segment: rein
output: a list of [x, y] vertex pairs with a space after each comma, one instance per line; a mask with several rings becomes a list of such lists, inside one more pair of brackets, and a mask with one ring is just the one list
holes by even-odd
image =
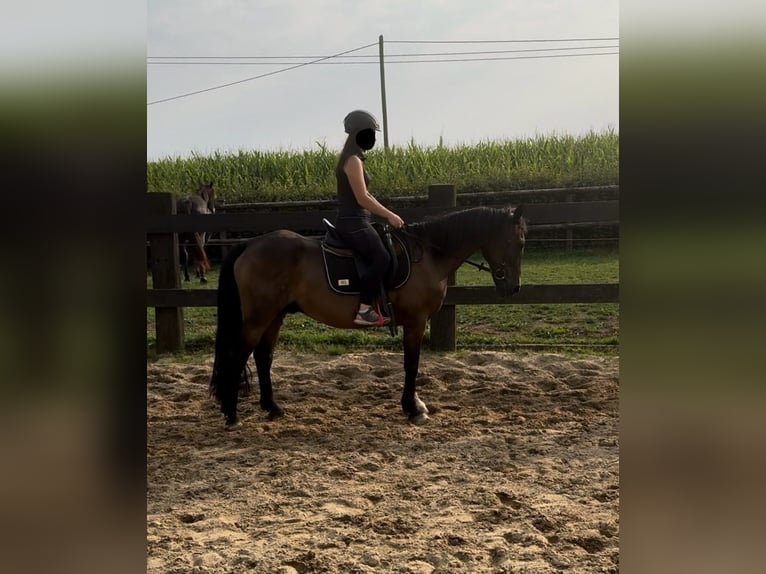
[[494, 276], [494, 271], [489, 267], [485, 265], [482, 263], [476, 263], [467, 259], [463, 261], [463, 264], [467, 264], [472, 266], [482, 271], [491, 272]]

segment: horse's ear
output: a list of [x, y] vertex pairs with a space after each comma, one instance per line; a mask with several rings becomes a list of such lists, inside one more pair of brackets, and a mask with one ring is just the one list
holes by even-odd
[[513, 212], [513, 219], [514, 223], [518, 223], [523, 215], [523, 211], [524, 207], [523, 205], [518, 205]]
[[212, 188], [213, 188], [213, 183], [211, 180], [207, 185], [207, 187]]

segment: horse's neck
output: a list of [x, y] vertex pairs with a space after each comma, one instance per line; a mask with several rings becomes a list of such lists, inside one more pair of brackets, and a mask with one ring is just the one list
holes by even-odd
[[472, 245], [464, 244], [460, 249], [453, 253], [449, 254], [443, 254], [435, 258], [435, 259], [443, 277], [446, 277], [457, 270], [465, 260], [480, 249], [483, 244], [482, 243], [470, 244]]
[[196, 212], [203, 213], [209, 209], [209, 199], [207, 195], [202, 192], [198, 193], [190, 196], [189, 199], [192, 206], [192, 210]]
[[431, 251], [432, 257], [442, 277], [446, 277], [451, 273], [455, 272], [466, 259], [481, 249], [492, 237], [495, 231], [487, 228], [481, 228], [465, 234], [461, 239], [459, 244], [454, 246], [451, 250], [447, 251], [441, 246], [433, 243]]

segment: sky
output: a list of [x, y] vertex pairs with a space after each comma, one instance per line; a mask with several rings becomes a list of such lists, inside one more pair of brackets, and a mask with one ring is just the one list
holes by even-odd
[[[389, 145], [452, 146], [490, 140], [515, 139], [555, 134], [581, 135], [590, 131], [619, 130], [619, 55], [552, 57], [541, 56], [618, 52], [619, 40], [564, 42], [518, 42], [522, 40], [562, 40], [619, 37], [619, 13], [617, 0], [387, 0], [383, 1], [317, 0], [147, 0], [147, 156], [148, 160], [197, 154], [316, 149], [319, 145], [338, 150], [344, 141], [342, 118], [352, 109], [367, 109], [383, 122], [378, 40], [383, 34]], [[368, 45], [372, 46], [346, 54], [368, 58], [335, 58], [257, 79], [241, 81]], [[272, 56], [269, 65], [242, 64], [254, 57]], [[210, 57], [237, 57], [236, 64], [222, 65]], [[235, 82], [232, 86], [178, 98], [182, 95]], [[423, 60], [470, 58], [479, 61], [429, 62]], [[410, 54], [437, 54], [416, 57]]]

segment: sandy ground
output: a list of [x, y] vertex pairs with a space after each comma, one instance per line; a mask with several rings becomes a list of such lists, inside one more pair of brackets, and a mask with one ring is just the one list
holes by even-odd
[[222, 416], [206, 393], [212, 358], [195, 365], [159, 361], [148, 366], [147, 397], [148, 421], [148, 573], [184, 572], [339, 573], [384, 572], [420, 573], [457, 572], [617, 572], [619, 568], [618, 359], [598, 357], [574, 358], [551, 354], [469, 353], [446, 355], [423, 353], [418, 392], [433, 414], [422, 427], [407, 423], [399, 407], [403, 375], [401, 355], [373, 353], [325, 357], [277, 352], [274, 368], [275, 397], [286, 409], [286, 417], [270, 422], [257, 406], [257, 388], [240, 402], [241, 428], [224, 433]]

